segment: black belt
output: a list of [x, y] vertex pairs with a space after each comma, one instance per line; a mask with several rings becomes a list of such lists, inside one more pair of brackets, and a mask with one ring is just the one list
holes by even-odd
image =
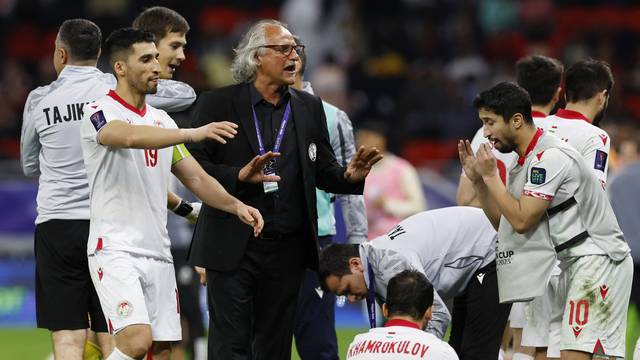
[[587, 231], [583, 231], [583, 232], [575, 236], [569, 240], [555, 247], [556, 254], [566, 249], [579, 244], [589, 237], [589, 235]]
[[556, 206], [552, 208], [550, 208], [546, 211], [547, 215], [549, 218], [555, 215], [560, 212], [565, 210], [577, 204], [577, 202], [575, 199], [575, 197], [571, 197], [571, 198]]

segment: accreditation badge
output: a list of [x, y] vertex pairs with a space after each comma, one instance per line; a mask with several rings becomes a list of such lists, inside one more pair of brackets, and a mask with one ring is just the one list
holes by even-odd
[[[266, 181], [264, 182], [263, 183], [264, 193], [267, 193], [266, 194], [278, 191], [278, 182]], [[263, 170], [264, 175], [276, 175], [276, 172], [275, 159], [271, 159], [271, 161], [267, 164], [265, 166]]]

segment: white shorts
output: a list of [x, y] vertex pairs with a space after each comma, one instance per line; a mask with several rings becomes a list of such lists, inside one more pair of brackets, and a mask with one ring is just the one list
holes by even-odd
[[560, 350], [576, 350], [596, 354], [623, 358], [625, 354], [625, 340], [627, 316], [633, 273], [633, 263], [630, 255], [621, 261], [614, 261], [605, 255], [591, 255], [578, 258], [565, 269], [561, 276], [559, 291], [561, 299], [564, 299], [564, 311], [562, 316], [560, 346]]
[[509, 327], [513, 329], [522, 329], [525, 325], [525, 308], [527, 304], [526, 302], [518, 302], [512, 304], [511, 311], [509, 317]]
[[128, 253], [113, 251], [109, 252], [101, 251], [89, 257], [89, 268], [107, 323], [110, 332], [114, 334], [130, 325], [137, 324], [150, 324], [153, 341], [181, 341], [180, 309], [174, 268], [172, 263], [152, 258], [134, 256]]
[[554, 301], [557, 297], [559, 275], [553, 275], [550, 279], [544, 294], [535, 298], [525, 306], [525, 323], [522, 334], [521, 345], [529, 347], [549, 347], [549, 342], [550, 326], [552, 318], [552, 310]]

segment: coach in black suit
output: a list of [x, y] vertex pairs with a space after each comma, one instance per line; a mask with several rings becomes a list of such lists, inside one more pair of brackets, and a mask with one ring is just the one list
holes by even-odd
[[295, 66], [303, 47], [297, 46], [290, 32], [280, 23], [273, 20], [264, 20], [254, 25], [239, 44], [231, 73], [238, 84], [203, 93], [196, 104], [194, 127], [214, 121], [228, 120], [238, 125], [237, 132], [223, 145], [212, 141], [192, 147], [192, 154], [209, 174], [213, 176], [231, 193], [246, 203], [259, 209], [265, 220], [264, 230], [258, 238], [253, 237], [251, 228], [225, 213], [203, 205], [194, 234], [189, 256], [192, 264], [206, 268], [210, 317], [209, 358], [218, 360], [241, 359], [290, 360], [294, 312], [297, 296], [305, 266], [316, 270], [318, 262], [316, 187], [335, 193], [362, 194], [365, 179], [372, 165], [383, 157], [377, 150], [361, 148], [346, 169], [339, 166], [330, 146], [322, 104], [319, 98], [291, 88], [296, 76]]

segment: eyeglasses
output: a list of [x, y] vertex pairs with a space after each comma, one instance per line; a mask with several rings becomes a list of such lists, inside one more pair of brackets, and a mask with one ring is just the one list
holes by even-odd
[[295, 49], [295, 50], [298, 55], [303, 54], [305, 50], [305, 46], [303, 45], [294, 45], [287, 44], [283, 45], [263, 45], [258, 47], [270, 48], [283, 55], [284, 56], [290, 56], [291, 52]]

